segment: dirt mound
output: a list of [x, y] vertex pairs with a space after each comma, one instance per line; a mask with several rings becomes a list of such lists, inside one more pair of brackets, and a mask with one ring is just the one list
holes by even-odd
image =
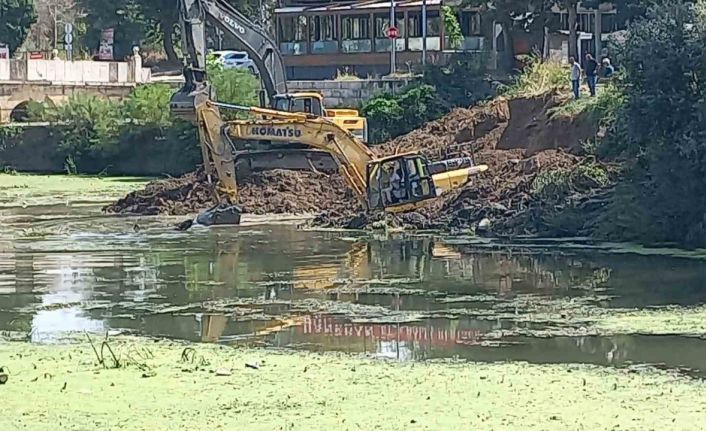
[[[417, 150], [433, 160], [459, 156], [474, 156], [476, 163], [488, 164], [489, 172], [475, 178], [466, 186], [429, 203], [417, 211], [393, 217], [393, 223], [403, 227], [449, 229], [476, 227], [481, 219], [488, 218], [496, 230], [517, 232], [534, 231], [533, 227], [520, 224], [517, 220], [527, 220], [526, 213], [538, 202], [531, 190], [538, 176], [559, 169], [569, 172], [585, 160], [577, 155], [583, 142], [595, 137], [596, 127], [588, 117], [562, 118], [550, 116], [551, 109], [562, 102], [554, 93], [541, 96], [509, 100], [502, 98], [468, 109], [456, 108], [444, 117], [373, 149], [380, 156]], [[261, 214], [268, 213], [318, 213], [314, 225], [359, 228], [382, 222], [378, 219], [369, 220], [362, 212], [361, 207], [340, 176], [305, 172], [273, 171], [250, 176], [240, 187], [240, 201], [246, 212]], [[104, 209], [109, 212], [123, 213], [180, 215], [197, 212], [213, 204], [213, 187], [202, 172], [197, 171], [179, 178], [156, 181]]]
[[[257, 214], [276, 213], [299, 214], [317, 213], [323, 210], [338, 207], [355, 208], [358, 203], [339, 175], [327, 175], [309, 172], [277, 171], [254, 174], [246, 179], [240, 187], [240, 202], [245, 212]], [[153, 215], [161, 214], [174, 215], [183, 215], [196, 213], [216, 203], [214, 196], [214, 187], [203, 171], [199, 170], [177, 178], [162, 179], [148, 183], [144, 189], [130, 193], [124, 198], [104, 208], [107, 213]]]
[[510, 100], [500, 97], [489, 102], [469, 109], [457, 108], [438, 120], [430, 122], [418, 129], [375, 148], [378, 155], [389, 155], [398, 152], [419, 151], [431, 158], [448, 157], [452, 155], [471, 155], [478, 151], [494, 149], [503, 150], [519, 149], [524, 150], [523, 155], [528, 156], [547, 149], [563, 149], [572, 153], [580, 153], [582, 142], [596, 135], [597, 125], [586, 116], [574, 118], [554, 116], [550, 115], [551, 110], [563, 103], [563, 99], [553, 92], [538, 96], [519, 98]]

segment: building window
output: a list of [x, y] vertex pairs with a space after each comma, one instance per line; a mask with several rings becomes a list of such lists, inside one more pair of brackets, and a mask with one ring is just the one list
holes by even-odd
[[614, 32], [619, 30], [618, 23], [616, 18], [616, 14], [602, 14], [601, 21], [602, 33], [609, 33]]
[[369, 15], [353, 15], [351, 16], [345, 16], [341, 17], [341, 33], [342, 37], [341, 46], [341, 51], [345, 53], [352, 53], [371, 52], [372, 48], [372, 41], [370, 37], [370, 19]]
[[[440, 36], [441, 22], [439, 14], [439, 11], [427, 11], [427, 37]], [[409, 37], [422, 37], [422, 19], [421, 12], [410, 12], [408, 16]]]
[[312, 54], [317, 54], [334, 53], [338, 52], [338, 30], [336, 17], [332, 15], [322, 15], [309, 18], [309, 23], [310, 39], [311, 43], [310, 48]]
[[478, 12], [470, 11], [463, 11], [458, 18], [461, 28], [462, 34], [466, 36], [482, 35], [481, 24], [481, 16]]
[[369, 15], [360, 15], [356, 16], [348, 16], [342, 17], [342, 38], [345, 40], [355, 40], [368, 39], [370, 38], [369, 19]]
[[[577, 31], [587, 33], [594, 33], [595, 27], [595, 12], [582, 12], [577, 14]], [[612, 13], [603, 13], [601, 16], [601, 31], [604, 33], [611, 33], [619, 30], [620, 28], [616, 19], [616, 14]], [[568, 13], [564, 12], [560, 12], [560, 29], [569, 32]]]
[[303, 16], [285, 16], [278, 19], [278, 40], [280, 49], [283, 54], [290, 55], [298, 55], [305, 54], [307, 50], [306, 43], [307, 39], [306, 30], [307, 17]]
[[319, 16], [310, 17], [310, 41], [328, 41], [337, 40], [338, 34], [336, 23], [336, 17], [332, 15], [323, 15]]
[[[390, 26], [390, 14], [375, 14], [375, 38], [387, 38], [387, 30]], [[405, 34], [404, 15], [403, 13], [396, 13], [396, 25], [400, 38], [404, 38]]]
[[[374, 21], [375, 26], [374, 30], [375, 42], [375, 52], [390, 52], [392, 45], [392, 40], [388, 39], [387, 32], [390, 26], [390, 14], [375, 14]], [[396, 26], [400, 37], [395, 40], [396, 51], [404, 51], [406, 46], [405, 41], [405, 26], [404, 13], [396, 13]]]

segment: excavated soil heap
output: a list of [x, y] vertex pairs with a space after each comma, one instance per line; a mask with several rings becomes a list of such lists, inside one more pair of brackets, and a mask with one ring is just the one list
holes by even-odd
[[[597, 127], [587, 116], [554, 118], [548, 112], [561, 102], [556, 94], [549, 93], [539, 96], [509, 100], [498, 98], [486, 104], [466, 109], [458, 107], [442, 118], [380, 146], [374, 147], [374, 151], [380, 156], [409, 151], [419, 151], [432, 160], [461, 156], [473, 156], [476, 162], [489, 165], [489, 171], [478, 176], [465, 186], [429, 203], [415, 212], [400, 215], [395, 218], [400, 225], [409, 227], [449, 229], [472, 227], [483, 218], [490, 218], [495, 226], [511, 226], [513, 232], [523, 231], [523, 227], [514, 225], [511, 221], [528, 209], [533, 200], [530, 191], [532, 182], [539, 173], [558, 168], [570, 168], [582, 162], [581, 144], [595, 136]], [[320, 226], [359, 228], [374, 222], [363, 215], [360, 205], [339, 176], [289, 171], [274, 171], [251, 176], [241, 187], [240, 200], [247, 213], [319, 213], [313, 223]], [[148, 214], [184, 214], [197, 212], [213, 204], [212, 187], [200, 171], [179, 178], [154, 181], [141, 191], [135, 192], [105, 209], [110, 212]]]
[[[276, 213], [299, 214], [317, 213], [326, 208], [338, 207], [357, 208], [357, 201], [340, 176], [313, 173], [276, 170], [275, 171], [253, 174], [242, 183], [239, 192], [240, 203], [245, 212], [257, 214]], [[183, 215], [196, 213], [215, 204], [214, 192], [215, 188], [208, 180], [204, 172], [199, 170], [177, 178], [161, 179], [148, 183], [144, 189], [130, 193], [124, 198], [104, 208], [108, 213], [155, 215], [160, 214]]]

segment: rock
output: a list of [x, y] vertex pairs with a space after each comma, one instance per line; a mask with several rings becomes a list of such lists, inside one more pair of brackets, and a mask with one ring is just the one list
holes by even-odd
[[488, 218], [484, 218], [478, 223], [477, 230], [483, 232], [484, 232], [490, 229], [491, 223], [491, 222]]
[[254, 369], [258, 369], [260, 368], [259, 363], [255, 362], [256, 363], [247, 363], [244, 365], [248, 368]]
[[507, 206], [504, 205], [500, 203], [495, 202], [490, 204], [490, 208], [497, 211], [507, 212], [508, 210]]
[[225, 368], [219, 368], [215, 371], [215, 375], [218, 376], [229, 376], [232, 374], [230, 370]]

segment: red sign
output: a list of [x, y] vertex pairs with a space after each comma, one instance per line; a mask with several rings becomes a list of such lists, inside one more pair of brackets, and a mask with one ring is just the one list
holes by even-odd
[[389, 27], [387, 31], [387, 37], [390, 39], [395, 39], [399, 38], [399, 31], [397, 27], [391, 26], [393, 27]]
[[43, 59], [44, 57], [42, 52], [40, 51], [32, 51], [30, 52], [29, 53], [29, 59]]

